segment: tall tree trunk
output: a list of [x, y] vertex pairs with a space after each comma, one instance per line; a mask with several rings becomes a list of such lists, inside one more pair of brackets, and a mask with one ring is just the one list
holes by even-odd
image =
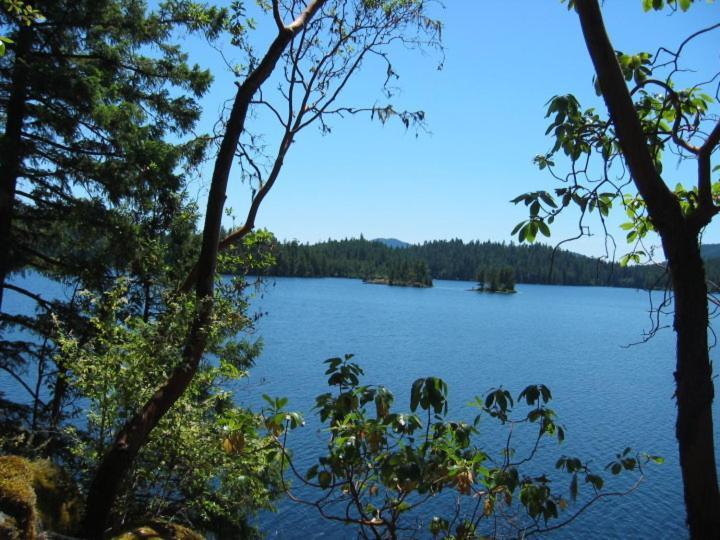
[[720, 137], [720, 127], [716, 127], [699, 154], [699, 194], [704, 196], [695, 212], [684, 216], [678, 201], [658, 172], [648, 149], [648, 142], [616, 57], [616, 52], [606, 32], [598, 0], [576, 0], [576, 6], [588, 50], [626, 162], [634, 183], [646, 203], [648, 214], [662, 239], [664, 251], [670, 266], [674, 292], [674, 327], [677, 335], [676, 394], [678, 411], [676, 434], [678, 440], [688, 525], [692, 539], [720, 539], [720, 494], [718, 489], [713, 436], [712, 403], [714, 394], [707, 339], [708, 309], [706, 278], [698, 241], [700, 229], [708, 224], [715, 212], [709, 190], [709, 156]]
[[708, 350], [708, 305], [704, 266], [701, 258], [697, 234], [690, 231], [667, 243], [668, 253], [674, 292], [674, 326], [677, 336], [677, 365], [675, 374], [678, 414], [676, 426], [676, 436], [678, 441], [688, 525], [692, 539], [720, 538], [720, 495], [717, 478], [713, 434], [712, 404], [714, 396], [712, 373]]
[[7, 105], [5, 130], [0, 143], [0, 311], [2, 307], [5, 280], [12, 267], [14, 248], [12, 238], [12, 217], [14, 206], [16, 187], [22, 161], [22, 141], [21, 134], [26, 111], [27, 89], [29, 73], [27, 58], [32, 42], [32, 30], [28, 27], [22, 26], [18, 33], [17, 42], [15, 49], [13, 71], [10, 94]]
[[151, 431], [189, 386], [196, 372], [206, 344], [206, 330], [212, 316], [215, 274], [221, 221], [227, 183], [234, 154], [243, 126], [252, 93], [244, 90], [245, 84], [238, 90], [223, 140], [216, 161], [207, 206], [202, 245], [198, 265], [198, 274], [195, 285], [195, 294], [198, 305], [182, 354], [182, 362], [145, 405], [118, 434], [114, 443], [101, 462], [88, 492], [83, 534], [88, 538], [101, 538], [104, 534], [110, 513], [119, 489], [139, 451], [146, 442]]
[[[323, 4], [326, 0], [313, 0], [292, 24], [285, 26], [278, 20], [278, 34], [260, 63], [239, 86], [215, 163], [207, 205], [201, 250], [191, 283], [194, 287], [197, 304], [196, 313], [184, 346], [181, 363], [141, 409], [119, 432], [112, 446], [102, 460], [88, 492], [83, 534], [86, 538], [102, 538], [106, 530], [112, 508], [120, 488], [138, 453], [145, 444], [151, 431], [186, 390], [196, 373], [207, 343], [207, 328], [212, 320], [214, 285], [222, 217], [228, 180], [237, 146], [243, 130], [248, 109], [254, 95], [272, 73], [278, 61], [291, 41]], [[277, 10], [277, 1], [272, 3]]]

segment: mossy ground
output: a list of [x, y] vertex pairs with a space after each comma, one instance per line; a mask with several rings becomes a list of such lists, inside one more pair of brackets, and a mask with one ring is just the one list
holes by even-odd
[[31, 461], [20, 456], [0, 456], [0, 510], [6, 517], [0, 523], [0, 538], [34, 539], [40, 528], [63, 534], [71, 534], [76, 531], [80, 519], [81, 503], [78, 491], [71, 478], [60, 468], [48, 460]]
[[20, 538], [24, 540], [31, 540], [35, 538], [37, 517], [36, 513], [37, 499], [32, 485], [33, 475], [33, 469], [31, 463], [24, 458], [16, 456], [0, 456], [0, 510], [12, 519], [3, 519], [2, 526], [5, 534], [11, 538]]
[[183, 526], [176, 524], [161, 522], [153, 522], [146, 525], [134, 527], [112, 538], [112, 540], [203, 540], [204, 537], [193, 531]]

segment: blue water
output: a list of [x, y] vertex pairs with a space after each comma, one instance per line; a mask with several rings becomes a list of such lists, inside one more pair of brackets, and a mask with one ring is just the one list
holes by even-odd
[[[623, 346], [639, 341], [648, 327], [649, 294], [629, 289], [520, 285], [515, 296], [470, 293], [471, 282], [436, 281], [432, 290], [366, 285], [357, 280], [284, 278], [276, 280], [254, 304], [267, 313], [256, 326], [265, 343], [264, 351], [248, 381], [238, 388], [239, 401], [257, 406], [259, 393], [290, 397], [290, 409], [304, 412], [309, 424], [292, 434], [290, 442], [301, 470], [308, 468], [322, 449], [324, 437], [311, 411], [315, 396], [326, 391], [323, 359], [353, 352], [366, 371], [366, 383], [388, 385], [396, 395], [396, 409], [408, 410], [409, 387], [416, 378], [431, 375], [441, 376], [449, 384], [450, 412], [461, 418], [471, 418], [466, 402], [500, 384], [515, 394], [528, 384], [543, 383], [553, 390], [554, 406], [567, 430], [567, 441], [561, 446], [549, 441], [535, 466], [548, 471], [561, 453], [591, 459], [599, 470], [626, 446], [666, 457], [665, 464], [648, 466], [645, 483], [631, 496], [605, 500], [551, 536], [557, 538], [686, 538], [681, 481], [674, 435], [675, 405], [673, 400], [674, 336], [671, 330], [662, 331], [647, 343], [627, 348]], [[263, 515], [259, 521], [270, 537], [293, 539], [353, 537], [352, 530], [322, 521], [313, 509], [285, 501], [277, 514]], [[484, 448], [500, 449], [497, 440], [479, 440]]]
[[[518, 285], [518, 295], [496, 295], [467, 292], [472, 283], [436, 281], [432, 290], [366, 285], [357, 280], [280, 278], [269, 282], [253, 303], [255, 309], [265, 313], [258, 322], [256, 334], [264, 339], [265, 349], [249, 378], [237, 385], [237, 401], [255, 407], [262, 406], [261, 393], [290, 397], [289, 409], [304, 413], [308, 425], [292, 433], [289, 445], [294, 451], [299, 469], [305, 471], [322, 451], [325, 437], [312, 413], [315, 396], [327, 390], [323, 359], [351, 352], [366, 371], [365, 383], [386, 385], [396, 394], [396, 410], [408, 410], [409, 385], [417, 378], [436, 374], [449, 384], [450, 415], [465, 420], [473, 418], [466, 402], [500, 384], [515, 394], [529, 384], [544, 383], [553, 390], [553, 404], [567, 430], [567, 441], [561, 446], [549, 441], [533, 465], [537, 471], [549, 471], [560, 453], [591, 458], [599, 470], [626, 446], [664, 456], [666, 463], [647, 467], [645, 481], [634, 494], [601, 502], [550, 538], [686, 538], [682, 491], [674, 434], [675, 406], [673, 399], [674, 335], [669, 329], [661, 332], [647, 343], [629, 348], [623, 347], [639, 340], [649, 326], [647, 293], [627, 289]], [[258, 521], [269, 538], [352, 538], [354, 530], [321, 520], [314, 510], [286, 500], [279, 504], [279, 512], [262, 514]], [[483, 429], [477, 443], [489, 452], [501, 449], [493, 429]], [[14, 311], [28, 311], [19, 296], [8, 293], [6, 307]], [[13, 397], [19, 390], [0, 374], [0, 390]], [[67, 294], [47, 283], [48, 293]], [[715, 402], [716, 441], [718, 437], [718, 406]], [[432, 512], [444, 510], [442, 501], [432, 507]]]

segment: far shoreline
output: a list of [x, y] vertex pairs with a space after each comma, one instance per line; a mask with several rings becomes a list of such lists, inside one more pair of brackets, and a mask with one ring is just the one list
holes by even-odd
[[[555, 283], [533, 282], [519, 282], [516, 284], [521, 286], [528, 285], [534, 286], [571, 287], [605, 288], [620, 289], [640, 291], [645, 293], [650, 291], [642, 288], [627, 286], [619, 286], [604, 284], [571, 284]], [[275, 278], [292, 279], [340, 279], [357, 280], [364, 284], [364, 279], [356, 276], [332, 276], [328, 275], [310, 276], [284, 275], [250, 275], [246, 277], [269, 279]], [[433, 278], [433, 283], [436, 281], [444, 281], [460, 283], [475, 283], [475, 280], [468, 280], [444, 278]], [[221, 274], [225, 277], [233, 277], [233, 274]], [[660, 292], [664, 289], [652, 289], [653, 292]], [[435, 288], [434, 284], [433, 287], [416, 287], [419, 288]], [[466, 290], [471, 292], [472, 288]], [[391, 286], [401, 286], [399, 285], [388, 285]]]

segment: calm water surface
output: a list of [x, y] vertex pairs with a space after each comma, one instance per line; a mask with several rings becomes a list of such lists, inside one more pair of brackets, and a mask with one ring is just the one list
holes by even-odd
[[[623, 347], [639, 340], [649, 325], [647, 293], [628, 289], [520, 285], [515, 296], [470, 293], [471, 282], [436, 281], [432, 290], [366, 285], [357, 280], [282, 278], [270, 283], [254, 304], [267, 314], [258, 322], [258, 334], [265, 339], [265, 349], [249, 380], [239, 387], [239, 401], [257, 406], [259, 393], [290, 397], [290, 409], [304, 412], [308, 425], [292, 434], [291, 442], [301, 471], [310, 466], [323, 447], [323, 437], [311, 412], [315, 396], [326, 391], [323, 359], [352, 352], [365, 369], [367, 384], [383, 383], [396, 394], [396, 410], [409, 410], [409, 387], [416, 378], [436, 374], [448, 382], [451, 416], [473, 418], [465, 403], [490, 388], [502, 385], [516, 394], [528, 384], [543, 383], [553, 390], [555, 408], [567, 429], [567, 441], [561, 446], [549, 441], [536, 465], [549, 471], [560, 453], [592, 459], [599, 470], [626, 446], [664, 456], [665, 464], [648, 466], [646, 480], [632, 496], [602, 502], [551, 538], [685, 538], [682, 491], [674, 432], [675, 407], [673, 399], [674, 333], [666, 329], [648, 343], [628, 348]], [[262, 515], [259, 523], [271, 538], [352, 538], [352, 530], [321, 521], [313, 510], [285, 501], [277, 514]], [[497, 441], [480, 439], [480, 445], [498, 449]]]
[[[625, 289], [520, 285], [515, 296], [470, 293], [471, 282], [436, 281], [432, 290], [366, 285], [357, 280], [280, 278], [269, 282], [254, 302], [255, 309], [266, 313], [257, 323], [257, 334], [265, 340], [264, 352], [248, 378], [237, 386], [237, 401], [255, 407], [262, 407], [261, 393], [290, 397], [289, 409], [304, 412], [308, 425], [292, 433], [290, 441], [299, 468], [306, 471], [322, 450], [325, 438], [312, 412], [315, 396], [327, 390], [323, 359], [353, 352], [366, 371], [365, 384], [386, 384], [396, 394], [396, 410], [409, 410], [409, 387], [416, 378], [436, 374], [449, 383], [450, 416], [467, 420], [474, 416], [466, 404], [477, 395], [501, 384], [516, 394], [528, 384], [543, 383], [553, 389], [554, 407], [567, 430], [567, 441], [561, 446], [548, 440], [534, 464], [539, 471], [550, 471], [560, 453], [590, 458], [599, 469], [626, 446], [664, 456], [667, 462], [647, 468], [647, 479], [633, 495], [600, 503], [570, 525], [552, 534], [550, 538], [686, 538], [681, 484], [674, 433], [675, 407], [673, 399], [674, 333], [666, 330], [647, 343], [629, 348], [623, 347], [640, 339], [648, 324], [648, 293]], [[284, 500], [277, 512], [260, 515], [259, 522], [269, 538], [354, 538], [353, 530], [321, 520], [314, 510]], [[478, 443], [489, 450], [501, 448], [491, 429], [482, 431]], [[27, 312], [21, 298], [8, 293], [7, 306]], [[0, 389], [12, 396], [16, 391], [7, 379], [0, 376]], [[444, 510], [441, 501], [431, 511]], [[718, 426], [717, 399], [714, 417]]]

